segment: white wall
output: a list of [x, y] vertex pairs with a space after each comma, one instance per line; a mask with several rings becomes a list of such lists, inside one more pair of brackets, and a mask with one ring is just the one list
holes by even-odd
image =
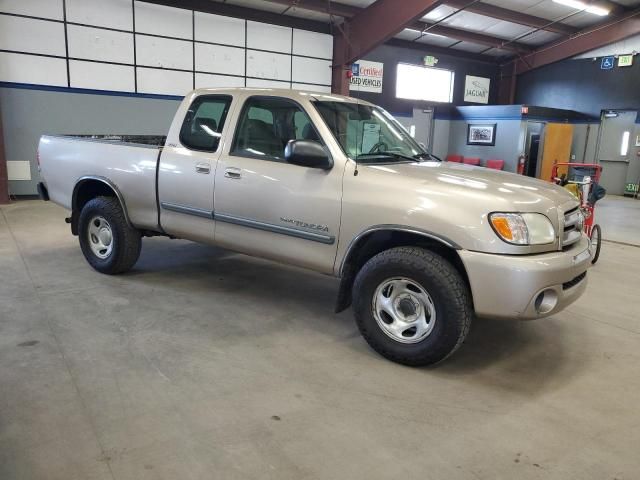
[[129, 0], [0, 0], [0, 82], [5, 82], [126, 92], [182, 96], [194, 87], [272, 86], [330, 91], [333, 40], [330, 35], [256, 22]]

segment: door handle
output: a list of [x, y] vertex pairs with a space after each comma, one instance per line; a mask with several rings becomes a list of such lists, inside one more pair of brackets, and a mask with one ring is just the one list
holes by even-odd
[[200, 163], [196, 163], [195, 168], [196, 172], [199, 173], [205, 174], [209, 174], [211, 168], [209, 163], [203, 162], [198, 162]]
[[241, 169], [233, 167], [230, 167], [225, 169], [225, 171], [224, 176], [227, 178], [234, 179], [238, 179], [242, 178]]

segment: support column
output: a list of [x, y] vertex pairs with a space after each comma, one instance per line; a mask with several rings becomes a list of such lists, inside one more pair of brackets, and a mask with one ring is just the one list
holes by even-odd
[[5, 152], [4, 135], [2, 122], [2, 118], [1, 105], [0, 106], [0, 204], [9, 204], [8, 180], [6, 158]]
[[515, 64], [511, 67], [508, 65], [502, 67], [499, 82], [498, 99], [498, 103], [503, 105], [514, 104], [517, 85], [517, 78]]
[[[332, 65], [332, 93], [348, 96], [349, 94], [349, 78], [347, 77], [347, 73], [350, 69], [350, 64], [337, 63]], [[334, 41], [333, 56], [334, 60], [338, 58], [342, 59], [347, 56], [348, 44], [341, 29], [334, 34]]]

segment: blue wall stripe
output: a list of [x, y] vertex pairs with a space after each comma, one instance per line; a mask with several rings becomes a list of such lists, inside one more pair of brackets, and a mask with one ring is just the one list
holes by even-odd
[[69, 93], [100, 95], [157, 99], [170, 100], [176, 100], [180, 101], [185, 97], [183, 96], [156, 94], [127, 92], [103, 90], [86, 89], [80, 88], [55, 86], [23, 83], [5, 82], [0, 82], [0, 88], [9, 88], [33, 90], [47, 91]]

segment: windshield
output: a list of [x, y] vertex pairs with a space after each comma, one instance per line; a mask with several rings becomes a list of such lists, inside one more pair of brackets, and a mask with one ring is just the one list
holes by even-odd
[[346, 154], [351, 158], [359, 162], [415, 161], [424, 160], [436, 160], [436, 158], [427, 153], [409, 134], [400, 123], [382, 108], [354, 103], [329, 101], [315, 101], [314, 105], [337, 140]]

